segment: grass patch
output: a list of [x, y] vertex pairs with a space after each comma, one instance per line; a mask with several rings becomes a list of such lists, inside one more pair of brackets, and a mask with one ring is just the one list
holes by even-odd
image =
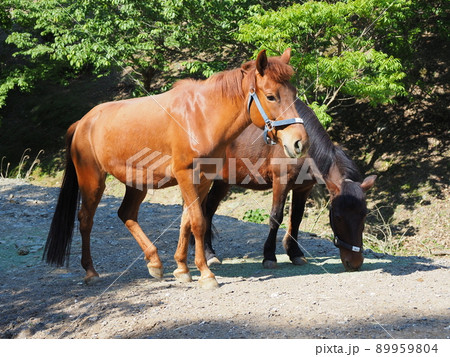
[[40, 163], [39, 157], [44, 153], [44, 150], [40, 150], [31, 162], [31, 155], [30, 157], [31, 149], [27, 147], [23, 152], [18, 165], [11, 169], [11, 164], [8, 162], [6, 162], [6, 156], [3, 156], [0, 162], [0, 178], [10, 178], [23, 179], [28, 180], [34, 171]]
[[407, 229], [400, 235], [393, 232], [392, 225], [392, 217], [386, 220], [379, 207], [376, 204], [369, 214], [370, 217], [374, 223], [368, 224], [363, 237], [364, 246], [376, 252], [393, 255], [397, 255], [403, 252], [403, 245], [407, 237], [408, 229]]
[[270, 215], [266, 213], [264, 209], [257, 208], [259, 209], [251, 209], [246, 211], [242, 219], [244, 221], [254, 223], [265, 223], [269, 220]]

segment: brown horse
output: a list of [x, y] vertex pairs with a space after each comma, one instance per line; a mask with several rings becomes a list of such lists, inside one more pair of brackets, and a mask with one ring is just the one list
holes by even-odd
[[[185, 204], [181, 222], [178, 246], [174, 257], [178, 266], [174, 273], [177, 279], [184, 282], [191, 280], [187, 262], [188, 241], [192, 231], [196, 241], [195, 262], [201, 274], [199, 282], [202, 287], [209, 288], [218, 286], [214, 275], [207, 266], [204, 250], [204, 236], [206, 225], [201, 206], [212, 181], [205, 178], [209, 167], [202, 167], [196, 183], [194, 175], [196, 158], [224, 157], [226, 147], [252, 122], [260, 128], [267, 128], [267, 138], [282, 143], [288, 156], [301, 157], [309, 147], [307, 135], [293, 104], [296, 94], [295, 89], [289, 82], [294, 70], [289, 66], [290, 54], [290, 48], [280, 57], [268, 58], [262, 50], [255, 61], [248, 62], [240, 68], [219, 73], [204, 81], [184, 80], [177, 83], [172, 90], [159, 95], [102, 104], [95, 107], [81, 119], [69, 128], [66, 136], [67, 156], [65, 175], [43, 256], [49, 264], [63, 265], [70, 252], [70, 247], [79, 193], [82, 201], [78, 216], [82, 241], [82, 252], [81, 263], [86, 272], [85, 281], [89, 282], [99, 276], [94, 267], [90, 250], [90, 236], [94, 215], [104, 190], [106, 174], [110, 173], [126, 185], [126, 194], [118, 212], [120, 218], [137, 241], [144, 253], [150, 275], [158, 279], [163, 278], [163, 267], [154, 244], [149, 240], [137, 222], [138, 210], [149, 188], [162, 188], [178, 184]], [[283, 126], [276, 125], [284, 121]]]
[[[358, 270], [363, 263], [362, 244], [362, 236], [367, 209], [366, 207], [365, 192], [373, 186], [376, 176], [370, 176], [362, 181], [356, 166], [339, 147], [334, 145], [311, 109], [298, 99], [295, 105], [308, 133], [310, 142], [308, 157], [296, 159], [283, 159], [283, 150], [279, 145], [267, 147], [259, 137], [262, 131], [252, 124], [226, 149], [227, 162], [224, 166], [222, 180], [215, 181], [207, 197], [205, 207], [207, 222], [207, 229], [205, 237], [207, 264], [220, 263], [212, 247], [211, 236], [212, 218], [221, 200], [226, 196], [232, 183], [242, 187], [258, 190], [273, 189], [273, 200], [270, 218], [270, 231], [264, 246], [264, 268], [276, 268], [276, 258], [275, 253], [277, 231], [283, 219], [283, 209], [288, 193], [293, 190], [289, 225], [283, 240], [283, 246], [294, 265], [306, 264], [306, 260], [297, 242], [298, 231], [304, 211], [306, 201], [314, 185], [323, 178], [331, 195], [330, 223], [335, 236], [335, 245], [339, 247], [342, 263], [347, 270]], [[256, 164], [260, 158], [266, 159]], [[258, 170], [253, 169], [258, 165]]]

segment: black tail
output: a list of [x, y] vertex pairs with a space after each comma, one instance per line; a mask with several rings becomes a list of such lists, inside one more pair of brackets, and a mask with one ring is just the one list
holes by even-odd
[[70, 153], [73, 135], [75, 131], [76, 123], [68, 129], [66, 140], [66, 167], [62, 184], [57, 204], [46, 243], [43, 256], [47, 263], [53, 265], [62, 266], [66, 260], [68, 265], [68, 258], [70, 254], [70, 250], [73, 233], [74, 223], [79, 201], [79, 190], [78, 181], [75, 168]]

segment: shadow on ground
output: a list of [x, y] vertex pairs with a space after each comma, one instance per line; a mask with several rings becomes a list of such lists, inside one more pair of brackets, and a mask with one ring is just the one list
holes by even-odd
[[[431, 325], [444, 329], [448, 324], [448, 320], [441, 316], [435, 316], [404, 319], [393, 316], [387, 323], [379, 324], [372, 320], [354, 321], [344, 324], [318, 324], [314, 327], [305, 327], [287, 322], [285, 327], [281, 326], [268, 327], [254, 324], [242, 317], [233, 321], [219, 320], [208, 321], [202, 320], [194, 321], [188, 320], [180, 321], [177, 327], [170, 326], [169, 328], [156, 324], [146, 331], [138, 331], [122, 336], [124, 338], [137, 338], [141, 339], [164, 338], [172, 339], [181, 338], [188, 338], [194, 334], [197, 339], [219, 339], [276, 338], [311, 338], [318, 339], [323, 338], [344, 339], [383, 338], [381, 339], [398, 338], [429, 338], [438, 338], [433, 330], [428, 329]], [[434, 345], [433, 341], [429, 341], [430, 346]]]
[[[95, 286], [86, 286], [82, 281], [84, 272], [79, 263], [81, 247], [79, 233], [75, 233], [69, 268], [59, 268], [47, 267], [40, 259], [56, 201], [58, 189], [38, 187], [23, 183], [12, 183], [2, 181], [0, 185], [0, 249], [2, 276], [0, 287], [0, 304], [2, 312], [0, 319], [0, 338], [49, 337], [85, 337], [71, 334], [75, 330], [99, 325], [98, 321], [108, 321], [115, 318], [130, 319], [147, 311], [157, 310], [164, 321], [164, 308], [174, 303], [167, 297], [188, 294], [203, 296], [204, 302], [213, 302], [222, 291], [234, 287], [236, 281], [250, 286], [260, 282], [267, 284], [291, 277], [320, 277], [328, 274], [341, 277], [347, 277], [338, 256], [338, 251], [329, 240], [311, 237], [299, 240], [304, 250], [312, 254], [306, 266], [293, 266], [278, 245], [278, 269], [268, 270], [262, 268], [260, 252], [267, 232], [265, 225], [244, 222], [224, 216], [219, 217], [221, 236], [227, 237], [226, 243], [216, 242], [222, 253], [223, 264], [213, 268], [222, 286], [218, 293], [212, 292], [208, 295], [200, 291], [195, 283], [185, 285], [175, 282], [170, 272], [175, 268], [173, 256], [177, 244], [181, 207], [146, 203], [142, 205], [140, 220], [144, 231], [155, 240], [166, 269], [165, 282], [150, 282], [142, 253], [134, 240], [118, 218], [116, 213], [121, 200], [113, 197], [104, 197], [96, 215], [92, 238], [92, 247], [94, 262], [102, 278]], [[137, 330], [133, 335], [112, 329], [108, 337], [144, 338], [149, 337], [183, 337], [184, 324], [193, 326], [198, 333], [195, 338], [209, 337], [225, 338], [227, 329], [235, 329], [236, 333], [231, 337], [264, 337], [265, 327], [253, 325], [237, 319], [232, 322], [211, 319], [207, 322], [185, 319], [181, 315], [176, 327], [156, 323], [145, 330]], [[366, 259], [361, 274], [378, 271], [393, 276], [404, 276], [419, 272], [425, 272], [443, 268], [429, 259], [417, 257], [397, 257], [370, 253]], [[317, 337], [331, 327], [322, 326], [301, 332], [287, 323], [280, 331], [279, 337]], [[18, 255], [17, 242], [23, 245], [31, 244], [35, 249], [24, 255]], [[361, 329], [360, 337], [364, 337], [364, 331], [379, 328], [372, 326], [372, 322], [362, 323], [355, 328]], [[444, 323], [438, 318], [426, 317], [426, 322]], [[204, 329], [215, 330], [215, 335], [201, 335]], [[192, 272], [195, 281], [198, 277], [198, 271], [193, 267]], [[270, 331], [270, 337], [278, 337], [277, 333]], [[393, 321], [395, 328], [402, 327]], [[193, 262], [192, 252], [188, 261]], [[198, 307], [193, 310], [202, 313]]]

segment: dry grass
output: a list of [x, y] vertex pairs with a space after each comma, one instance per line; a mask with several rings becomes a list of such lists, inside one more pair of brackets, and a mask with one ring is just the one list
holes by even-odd
[[31, 163], [30, 162], [31, 157], [30, 156], [31, 149], [27, 147], [23, 152], [20, 160], [18, 165], [15, 169], [10, 171], [11, 164], [8, 162], [5, 166], [5, 170], [3, 169], [3, 165], [6, 158], [7, 157], [3, 156], [0, 163], [0, 178], [12, 178], [29, 180], [33, 172], [37, 167], [40, 163], [39, 156], [43, 154], [44, 150], [41, 149], [37, 154]]

